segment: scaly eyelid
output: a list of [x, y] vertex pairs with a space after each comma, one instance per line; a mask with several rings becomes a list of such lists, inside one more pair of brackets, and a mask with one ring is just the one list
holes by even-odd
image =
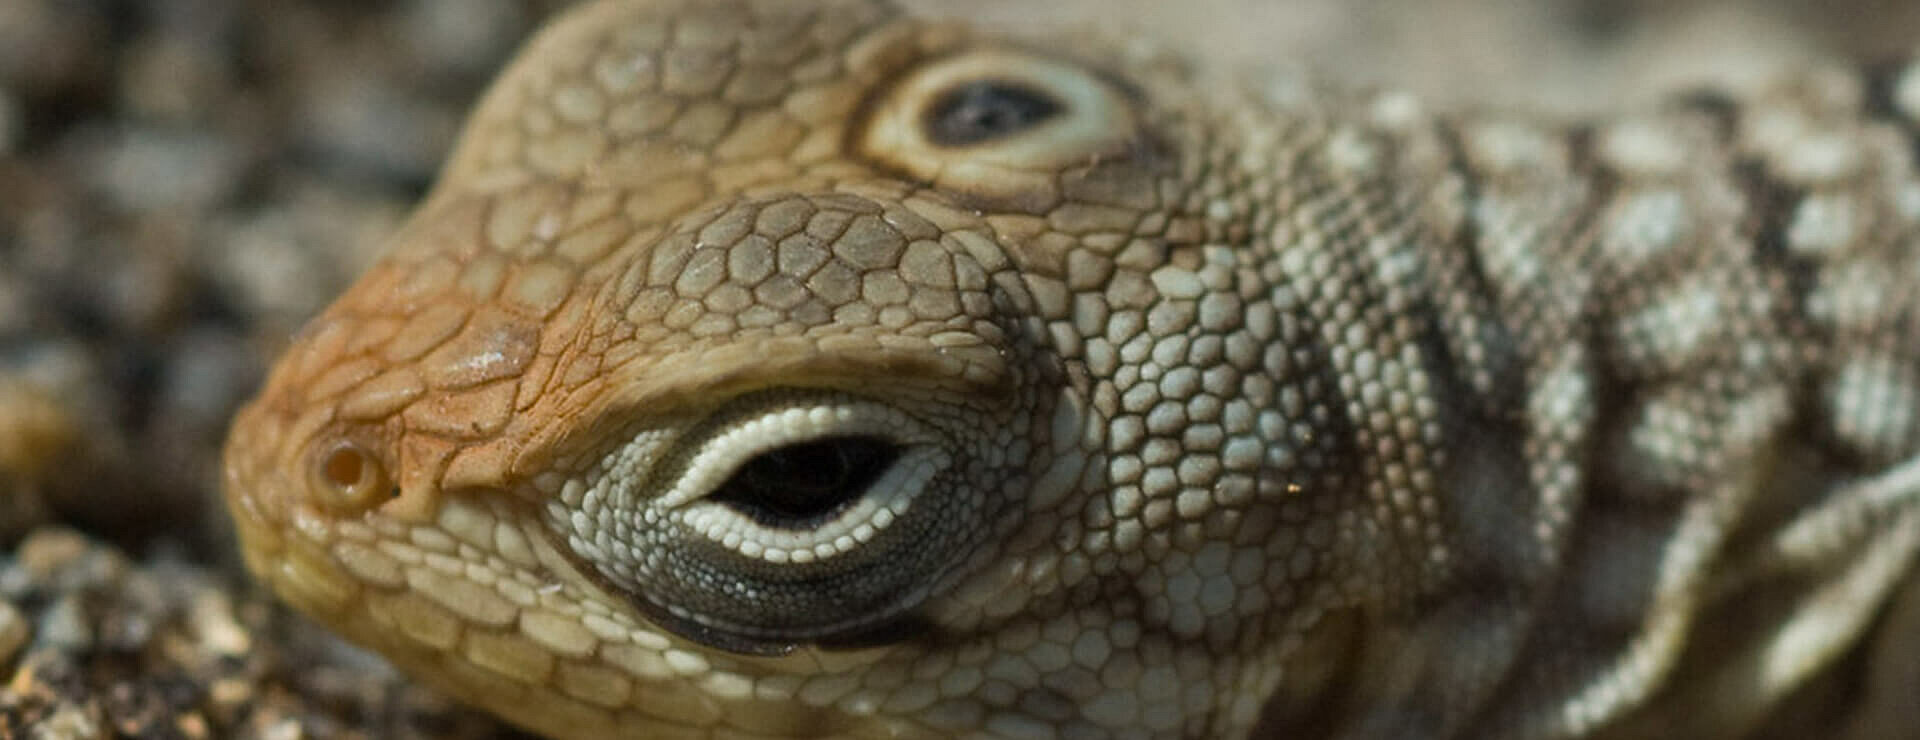
[[1014, 386], [1003, 353], [982, 338], [951, 336], [942, 346], [908, 349], [856, 343], [851, 336], [839, 344], [823, 338], [781, 337], [746, 343], [720, 345], [635, 361], [631, 365], [609, 370], [604, 378], [606, 394], [574, 415], [575, 424], [551, 425], [534, 433], [522, 448], [530, 453], [521, 465], [535, 457], [546, 460], [592, 455], [588, 450], [568, 448], [570, 441], [600, 439], [611, 430], [673, 426], [670, 420], [702, 418], [733, 399], [759, 391], [786, 388], [845, 392], [868, 397], [959, 395], [993, 406], [1006, 401]]
[[756, 342], [716, 345], [611, 370], [613, 392], [605, 406], [645, 409], [646, 413], [670, 416], [758, 390], [786, 386], [870, 391], [878, 385], [948, 391], [996, 399], [1007, 391], [1009, 372], [1002, 354], [984, 341], [969, 344], [908, 349], [866, 343], [850, 335], [843, 344], [816, 338], [772, 338]]

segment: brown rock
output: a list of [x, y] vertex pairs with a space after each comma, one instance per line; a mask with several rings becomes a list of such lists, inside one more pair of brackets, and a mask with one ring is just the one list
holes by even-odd
[[9, 665], [17, 653], [27, 642], [31, 635], [31, 629], [26, 620], [11, 603], [0, 601], [0, 669]]

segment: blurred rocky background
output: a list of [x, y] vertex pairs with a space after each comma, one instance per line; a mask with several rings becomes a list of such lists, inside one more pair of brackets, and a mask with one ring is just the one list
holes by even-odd
[[[227, 420], [291, 333], [362, 267], [431, 181], [468, 105], [532, 27], [564, 3], [557, 0], [0, 0], [0, 738], [124, 737], [511, 737], [511, 732], [451, 705], [272, 604], [239, 573], [217, 497], [217, 459]], [[1251, 0], [1019, 2], [909, 2], [921, 11], [1028, 29], [1039, 24], [1151, 36], [1170, 49], [1198, 49], [1232, 65], [1284, 60], [1354, 84], [1403, 86], [1442, 101], [1586, 112], [1703, 82], [1739, 86], [1809, 61], [1892, 57], [1920, 44], [1920, 4], [1905, 0]]]

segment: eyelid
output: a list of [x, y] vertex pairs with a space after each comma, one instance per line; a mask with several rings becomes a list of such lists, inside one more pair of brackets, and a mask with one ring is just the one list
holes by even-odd
[[851, 392], [885, 387], [954, 392], [985, 399], [1004, 398], [1011, 372], [1005, 356], [988, 340], [954, 331], [970, 341], [918, 348], [857, 346], [821, 353], [817, 339], [806, 337], [778, 337], [720, 346], [628, 363], [608, 377], [609, 384], [620, 389], [605, 399], [602, 414], [621, 420], [642, 409], [648, 417], [663, 418], [685, 413], [704, 413], [714, 398], [735, 398], [780, 387], [800, 387]]

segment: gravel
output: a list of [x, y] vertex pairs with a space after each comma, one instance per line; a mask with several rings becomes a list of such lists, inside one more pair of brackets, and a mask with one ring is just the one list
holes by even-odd
[[0, 563], [0, 664], [14, 666], [0, 694], [0, 737], [343, 738], [477, 738], [509, 736], [513, 733], [413, 685], [376, 660], [317, 631], [236, 580], [237, 574], [191, 561], [164, 548], [137, 563], [115, 548], [72, 529], [50, 527], [36, 530]]
[[512, 731], [434, 695], [274, 603], [241, 573], [218, 497], [218, 454], [228, 421], [289, 335], [361, 268], [426, 187], [468, 104], [529, 29], [559, 2], [434, 0], [341, 3], [210, 0], [12, 0], [0, 3], [0, 738], [181, 737], [513, 737]]

